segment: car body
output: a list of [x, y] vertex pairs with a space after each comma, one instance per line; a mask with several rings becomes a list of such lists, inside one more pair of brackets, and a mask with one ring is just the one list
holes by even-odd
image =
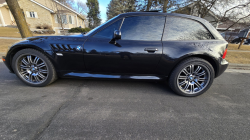
[[[198, 58], [206, 61], [212, 66], [213, 76], [212, 78], [217, 77], [225, 71], [229, 63], [223, 58], [226, 52], [227, 43], [219, 33], [210, 23], [203, 19], [193, 16], [178, 14], [171, 14], [151, 12], [133, 12], [119, 15], [108, 21], [102, 25], [85, 34], [66, 36], [45, 36], [28, 38], [12, 46], [3, 58], [6, 65], [12, 73], [17, 73], [18, 67], [16, 71], [13, 58], [18, 59], [17, 53], [25, 49], [32, 49], [44, 55], [51, 63], [57, 77], [96, 78], [131, 79], [164, 80], [168, 80], [175, 69], [184, 61], [193, 58]], [[36, 86], [33, 82], [26, 81], [27, 85]], [[200, 94], [187, 94], [187, 96], [196, 96]], [[41, 84], [37, 84], [37, 86], [46, 86]], [[28, 58], [23, 58], [27, 61]], [[21, 78], [24, 82], [25, 80]]]

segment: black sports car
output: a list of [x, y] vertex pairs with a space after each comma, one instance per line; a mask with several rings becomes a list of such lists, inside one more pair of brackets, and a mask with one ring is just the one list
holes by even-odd
[[222, 74], [228, 66], [228, 62], [225, 59], [228, 44], [214, 27], [204, 19], [192, 16], [179, 14], [171, 14], [151, 12], [133, 12], [119, 15], [100, 26], [85, 34], [66, 36], [49, 36], [33, 37], [25, 39], [11, 46], [3, 60], [11, 72], [16, 74], [23, 82], [31, 86], [41, 87], [52, 83], [59, 77], [103, 78], [122, 79], [168, 80], [169, 85], [173, 91], [180, 95], [187, 96], [197, 96], [207, 91], [213, 82], [214, 78]]

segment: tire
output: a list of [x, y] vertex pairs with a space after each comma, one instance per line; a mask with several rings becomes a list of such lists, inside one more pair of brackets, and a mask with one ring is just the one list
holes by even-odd
[[197, 58], [193, 57], [183, 61], [174, 69], [170, 76], [169, 81], [169, 85], [172, 90], [179, 95], [189, 97], [194, 97], [202, 94], [208, 90], [212, 84], [214, 79], [214, 70], [211, 64], [205, 60], [200, 58]]
[[33, 49], [24, 49], [19, 51], [14, 55], [14, 56], [12, 60], [12, 67], [14, 71], [18, 78], [26, 84], [30, 86], [37, 87], [43, 87], [48, 85], [54, 82], [57, 78], [56, 70], [51, 62], [44, 54], [37, 50]]

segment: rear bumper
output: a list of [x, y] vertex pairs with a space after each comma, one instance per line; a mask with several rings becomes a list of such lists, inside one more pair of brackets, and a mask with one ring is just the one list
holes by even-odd
[[221, 63], [220, 61], [218, 72], [216, 76], [217, 77], [221, 75], [223, 73], [224, 73], [227, 68], [229, 64], [226, 60], [221, 58]]

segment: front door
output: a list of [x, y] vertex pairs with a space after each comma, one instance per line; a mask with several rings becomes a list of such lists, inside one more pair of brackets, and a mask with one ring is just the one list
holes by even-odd
[[[163, 16], [136, 16], [132, 17], [127, 17], [123, 20], [123, 18], [113, 23], [101, 31], [97, 33], [88, 39], [84, 45], [84, 48], [86, 52], [84, 56], [84, 60], [87, 68], [89, 72], [102, 73], [125, 74], [153, 74], [160, 60], [162, 53], [162, 41], [161, 41], [163, 29], [164, 29], [165, 17]], [[121, 30], [122, 36], [120, 40], [116, 40], [116, 42], [110, 42], [113, 36], [114, 30]], [[123, 24], [121, 26], [122, 20]]]

